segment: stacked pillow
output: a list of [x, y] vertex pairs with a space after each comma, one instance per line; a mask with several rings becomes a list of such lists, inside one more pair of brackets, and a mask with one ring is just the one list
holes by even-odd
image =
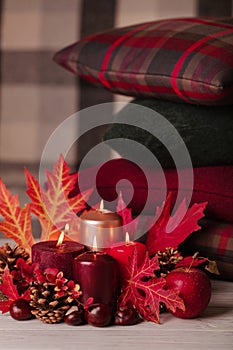
[[131, 96], [162, 99], [208, 105], [219, 105], [232, 104], [233, 82], [233, 68], [232, 64], [233, 54], [232, 48], [233, 26], [233, 18], [210, 19], [206, 18], [178, 18], [144, 23], [122, 28], [113, 29], [89, 36], [74, 44], [60, 51], [54, 56], [54, 60], [65, 68], [92, 83], [98, 86], [103, 86], [113, 92], [125, 94]]
[[[112, 126], [104, 136], [105, 140], [120, 138], [129, 138], [146, 146], [159, 161], [164, 170], [168, 189], [173, 191], [175, 196], [179, 186], [174, 162], [166, 147], [152, 135], [158, 127], [155, 119], [151, 121], [151, 110], [162, 115], [174, 126], [183, 139], [190, 154], [194, 170], [194, 189], [191, 202], [200, 202], [208, 200], [208, 206], [205, 217], [212, 223], [203, 227], [203, 232], [192, 236], [188, 246], [220, 261], [221, 277], [229, 279], [233, 278], [233, 163], [233, 18], [178, 18], [144, 23], [122, 28], [113, 29], [87, 37], [57, 53], [54, 58], [57, 63], [95, 85], [103, 87], [113, 92], [129, 95], [137, 98], [116, 115], [117, 124]], [[148, 189], [141, 176], [140, 181], [135, 180], [137, 196], [130, 203], [136, 215], [142, 209], [144, 198], [148, 190], [155, 192], [155, 205], [160, 203], [160, 189], [156, 187], [157, 170], [152, 170], [152, 188]], [[120, 168], [119, 161], [115, 171], [110, 173], [115, 175], [105, 179], [105, 185], [98, 183], [106, 197], [111, 197], [114, 192], [114, 178], [116, 173], [126, 172], [129, 178], [135, 178], [135, 166], [130, 162]], [[131, 125], [127, 125], [127, 118], [142, 121], [152, 133]], [[124, 147], [117, 146], [117, 150], [123, 157], [125, 153]], [[169, 141], [169, 135], [164, 130], [163, 139]], [[135, 105], [140, 107], [137, 114], [132, 115], [135, 110]], [[171, 145], [179, 152], [179, 143]], [[188, 171], [181, 162], [182, 172]], [[183, 188], [184, 193], [192, 189]], [[155, 208], [151, 206], [151, 214]]]

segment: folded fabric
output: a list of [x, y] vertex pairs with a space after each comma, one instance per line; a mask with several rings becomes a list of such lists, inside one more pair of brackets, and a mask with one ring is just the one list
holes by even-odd
[[121, 28], [115, 28], [83, 38], [79, 41], [57, 52], [54, 59], [60, 65], [95, 85], [104, 87], [111, 91], [137, 97], [158, 98], [176, 101], [183, 101], [196, 104], [215, 105], [232, 104], [233, 80], [233, 67], [232, 63], [233, 57], [233, 18], [191, 18], [175, 18], [136, 24]]
[[184, 243], [179, 247], [184, 255], [192, 255], [196, 252], [199, 252], [199, 256], [209, 257], [208, 258], [217, 262], [218, 269], [220, 273], [218, 277], [222, 279], [233, 280], [233, 224], [228, 224], [224, 222], [211, 221], [205, 219], [200, 222], [202, 229], [194, 233], [186, 239]]
[[[165, 145], [168, 145], [178, 153], [176, 154], [182, 154], [183, 147], [179, 138], [173, 137], [169, 128], [161, 127], [160, 118], [158, 118], [158, 113], [174, 126], [183, 140], [189, 152], [194, 167], [224, 165], [233, 165], [233, 106], [212, 107], [184, 104], [152, 99], [138, 99], [126, 105], [116, 116], [116, 122], [104, 135], [104, 141], [117, 138], [126, 139], [130, 139], [139, 143], [152, 152], [163, 168], [174, 168], [174, 162]], [[113, 147], [119, 154], [125, 158], [133, 159], [135, 152], [134, 145], [125, 147], [125, 143], [122, 142]], [[185, 161], [180, 157], [180, 167], [186, 167]], [[157, 132], [162, 137], [163, 143], [154, 136]], [[132, 125], [135, 121], [141, 128]], [[140, 158], [145, 158], [144, 153], [142, 153]], [[140, 151], [137, 156], [140, 157]]]
[[[91, 182], [91, 174], [96, 173], [96, 168], [89, 168], [83, 171], [82, 175], [85, 179], [85, 188], [96, 188], [100, 196], [107, 201], [113, 201], [117, 198], [116, 185], [118, 184], [118, 191], [121, 190], [124, 198], [132, 198], [128, 206], [132, 208], [134, 214], [139, 214], [147, 203], [147, 215], [154, 215], [156, 206], [161, 206], [164, 196], [164, 191], [173, 192], [173, 205], [176, 199], [178, 190], [181, 192], [182, 197], [187, 198], [187, 194], [191, 191], [188, 180], [189, 174], [189, 169], [181, 169], [182, 175], [187, 178], [187, 184], [183, 184], [183, 188], [179, 188], [176, 169], [168, 169], [164, 171], [166, 182], [165, 187], [159, 187], [160, 182], [159, 179], [162, 175], [162, 171], [149, 169], [142, 169], [130, 161], [123, 159], [114, 159], [102, 165], [96, 175], [96, 183]], [[203, 167], [193, 169], [194, 179], [194, 186], [190, 204], [208, 201], [208, 205], [205, 211], [206, 217], [216, 220], [224, 220], [233, 222], [233, 187], [232, 183], [233, 175], [233, 166]], [[95, 193], [91, 198], [94, 204], [99, 200]], [[127, 179], [129, 182], [118, 183], [121, 179]], [[148, 182], [145, 173], [149, 179], [150, 187], [148, 189]], [[75, 191], [79, 191], [78, 182]], [[147, 195], [150, 190], [150, 196]], [[133, 197], [132, 194], [132, 186], [133, 188]]]

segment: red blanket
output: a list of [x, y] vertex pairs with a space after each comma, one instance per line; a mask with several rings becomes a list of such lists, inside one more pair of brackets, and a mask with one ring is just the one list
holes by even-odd
[[[129, 206], [133, 209], [133, 213], [137, 214], [141, 212], [147, 200], [148, 190], [152, 196], [150, 196], [148, 206], [148, 215], [154, 215], [156, 206], [161, 204], [163, 200], [164, 186], [161, 187], [158, 180], [161, 175], [158, 170], [154, 170], [148, 169], [148, 173], [150, 178], [150, 188], [148, 189], [147, 180], [143, 171], [136, 164], [124, 159], [116, 159], [105, 163], [98, 172], [96, 178], [96, 183], [92, 183], [91, 176], [95, 170], [95, 168], [83, 170], [85, 178], [85, 184], [86, 188], [97, 188], [100, 196], [107, 201], [111, 201], [117, 198], [116, 185], [120, 180], [125, 179], [129, 181], [118, 187], [122, 192], [124, 199], [132, 192], [132, 185], [134, 192]], [[194, 184], [191, 203], [198, 203], [207, 201], [208, 205], [205, 213], [207, 218], [211, 218], [217, 220], [223, 220], [233, 222], [233, 166], [218, 166], [214, 167], [202, 167], [193, 169], [194, 175]], [[166, 180], [167, 192], [173, 191], [173, 201], [175, 202], [178, 188], [177, 173], [175, 169], [168, 170], [164, 170]], [[187, 184], [180, 189], [184, 197], [187, 197], [188, 192], [191, 190], [188, 185], [188, 175], [187, 178]], [[189, 173], [185, 168], [180, 171], [185, 175]], [[98, 201], [97, 196], [93, 195], [93, 202]], [[77, 183], [76, 192], [80, 190]]]

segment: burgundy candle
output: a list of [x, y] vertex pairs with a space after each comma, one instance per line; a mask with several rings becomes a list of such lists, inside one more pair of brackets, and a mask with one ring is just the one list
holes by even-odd
[[119, 271], [119, 267], [117, 261], [113, 258], [107, 254], [103, 252], [95, 252], [89, 251], [75, 258], [73, 262], [73, 276], [74, 282], [80, 284], [81, 289], [82, 293], [82, 300], [84, 304], [90, 296], [94, 299], [94, 303], [101, 303], [110, 305], [114, 307], [116, 306], [117, 299], [120, 289]]
[[41, 269], [44, 269], [49, 267], [56, 268], [64, 273], [64, 277], [68, 279], [73, 279], [72, 272], [73, 261], [75, 257], [84, 252], [84, 246], [74, 241], [63, 241], [60, 246], [57, 246], [57, 241], [45, 241], [34, 244], [32, 247], [32, 263], [38, 263]]

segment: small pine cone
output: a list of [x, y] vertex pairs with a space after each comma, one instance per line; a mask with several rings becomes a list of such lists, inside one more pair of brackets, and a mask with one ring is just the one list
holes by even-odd
[[18, 258], [23, 258], [26, 262], [29, 258], [29, 254], [25, 251], [25, 249], [17, 245], [16, 244], [13, 248], [7, 243], [2, 247], [0, 249], [0, 281], [1, 283], [1, 278], [4, 272], [5, 267], [8, 266], [9, 270], [11, 271], [15, 269], [16, 269], [16, 263]]
[[53, 283], [43, 282], [45, 283], [34, 282], [30, 289], [30, 306], [32, 307], [32, 311], [31, 311], [34, 316], [40, 320], [45, 323], [59, 323], [63, 321], [65, 314], [70, 307], [73, 300], [70, 296], [70, 292], [65, 292], [63, 296], [59, 296], [55, 290], [55, 286]]
[[160, 275], [161, 277], [165, 277], [168, 273], [174, 269], [176, 264], [182, 260], [184, 258], [179, 254], [178, 250], [175, 249], [171, 247], [169, 247], [164, 250], [166, 251], [158, 251], [157, 256], [158, 254], [158, 259], [160, 266]]
[[0, 301], [4, 301], [8, 299], [0, 290]]

